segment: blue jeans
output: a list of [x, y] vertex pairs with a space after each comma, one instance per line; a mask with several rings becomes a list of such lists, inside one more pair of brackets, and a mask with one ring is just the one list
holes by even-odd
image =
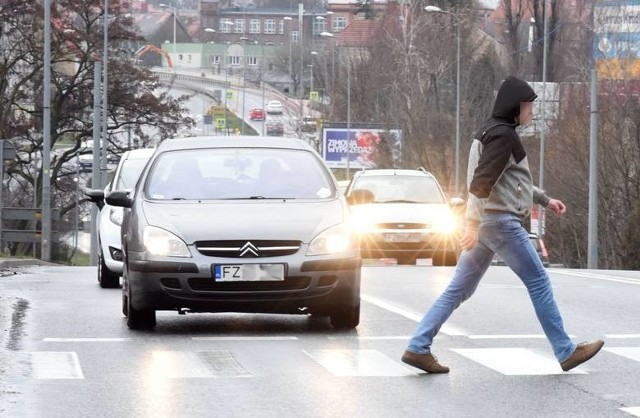
[[548, 275], [519, 217], [509, 214], [499, 214], [486, 214], [480, 226], [478, 244], [471, 250], [462, 252], [452, 279], [447, 288], [430, 308], [421, 321], [406, 350], [420, 354], [430, 353], [431, 345], [440, 328], [458, 306], [474, 293], [480, 281], [490, 265], [495, 252], [501, 256], [504, 261], [519, 277], [527, 289], [542, 328], [553, 349], [555, 357], [561, 362], [569, 358], [574, 351], [576, 346], [564, 330], [562, 318], [556, 304]]

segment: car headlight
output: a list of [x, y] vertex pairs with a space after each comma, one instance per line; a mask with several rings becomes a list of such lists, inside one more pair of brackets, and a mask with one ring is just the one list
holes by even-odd
[[192, 257], [185, 243], [175, 235], [163, 229], [152, 226], [145, 226], [143, 234], [143, 243], [147, 251], [151, 254], [157, 256], [182, 257]]
[[455, 233], [458, 229], [458, 221], [456, 217], [450, 212], [445, 212], [436, 218], [434, 224], [434, 229], [439, 232], [448, 233]]
[[351, 246], [352, 242], [352, 232], [346, 225], [342, 224], [332, 227], [322, 232], [312, 240], [307, 251], [306, 255], [311, 256], [333, 254], [343, 252]]
[[365, 233], [373, 231], [375, 228], [375, 223], [368, 216], [364, 216], [359, 214], [359, 215], [351, 217], [351, 223], [352, 227], [356, 232], [361, 233]]
[[119, 226], [123, 225], [122, 224], [123, 218], [123, 209], [119, 207], [112, 207], [110, 208], [109, 217], [110, 221], [115, 224]]

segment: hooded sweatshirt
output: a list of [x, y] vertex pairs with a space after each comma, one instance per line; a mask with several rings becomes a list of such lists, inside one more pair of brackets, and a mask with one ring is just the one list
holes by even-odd
[[491, 116], [485, 123], [472, 142], [467, 173], [467, 182], [469, 193], [465, 217], [468, 228], [476, 230], [486, 211], [501, 213], [510, 213], [523, 218], [528, 215], [533, 204], [540, 204], [546, 207], [550, 199], [543, 191], [533, 186], [526, 153], [516, 130], [521, 102], [533, 102], [537, 96], [526, 82], [510, 75], [504, 80], [499, 89]]

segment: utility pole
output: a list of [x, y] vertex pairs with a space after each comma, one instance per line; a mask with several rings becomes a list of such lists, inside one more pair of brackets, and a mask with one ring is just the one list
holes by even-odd
[[51, 137], [51, 28], [51, 0], [45, 0], [44, 5], [44, 61], [43, 104], [43, 134], [42, 189], [42, 205], [41, 209], [42, 213], [41, 226], [41, 260], [46, 261], [51, 261], [51, 212], [50, 189], [50, 159]]

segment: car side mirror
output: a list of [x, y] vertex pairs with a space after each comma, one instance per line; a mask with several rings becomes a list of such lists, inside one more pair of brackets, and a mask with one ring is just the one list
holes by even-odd
[[373, 202], [374, 198], [373, 194], [370, 190], [366, 189], [357, 189], [352, 191], [350, 195], [346, 198], [349, 205], [353, 205], [366, 204]]
[[104, 197], [105, 199], [104, 190], [102, 189], [91, 189], [86, 191], [85, 190], [85, 195], [89, 197], [89, 199], [93, 204], [94, 202], [100, 211], [104, 206], [105, 204]]
[[118, 207], [129, 208], [132, 206], [133, 200], [129, 195], [129, 191], [123, 190], [116, 190], [107, 194], [105, 199], [106, 203], [112, 206]]

